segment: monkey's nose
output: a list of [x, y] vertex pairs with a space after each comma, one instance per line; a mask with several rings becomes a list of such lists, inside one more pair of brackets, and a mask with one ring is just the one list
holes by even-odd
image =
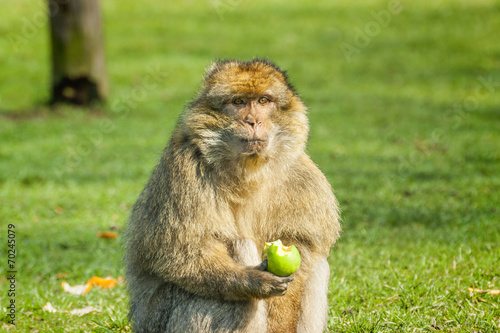
[[249, 125], [253, 128], [255, 129], [259, 122], [256, 121], [253, 117], [251, 118], [247, 117], [247, 119], [245, 119], [245, 123]]
[[263, 123], [259, 121], [249, 122], [247, 121], [246, 123], [250, 125], [253, 129], [256, 129]]
[[249, 114], [245, 117], [244, 122], [249, 125], [254, 129], [257, 129], [262, 123], [262, 121], [253, 115], [251, 114]]

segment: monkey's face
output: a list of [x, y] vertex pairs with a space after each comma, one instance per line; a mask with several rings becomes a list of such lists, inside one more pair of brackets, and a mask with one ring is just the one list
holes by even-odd
[[269, 62], [255, 60], [250, 62], [224, 62], [214, 64], [209, 70], [200, 95], [193, 104], [188, 116], [189, 122], [188, 126], [192, 128], [201, 151], [209, 162], [227, 163], [234, 162], [250, 162], [254, 165], [273, 160], [285, 158], [285, 154], [297, 155], [303, 150], [308, 131], [307, 119], [305, 115], [306, 108], [290, 86], [284, 73]]
[[260, 95], [248, 94], [237, 94], [230, 100], [224, 103], [222, 110], [223, 113], [233, 120], [234, 137], [236, 146], [236, 150], [245, 155], [260, 154], [264, 153], [269, 143], [271, 130], [274, 128], [269, 118], [277, 111], [275, 99], [270, 90], [265, 94]]

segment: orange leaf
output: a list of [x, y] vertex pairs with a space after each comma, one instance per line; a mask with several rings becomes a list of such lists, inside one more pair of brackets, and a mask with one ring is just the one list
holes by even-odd
[[116, 239], [118, 235], [117, 234], [116, 232], [110, 232], [104, 231], [106, 232], [98, 232], [96, 233], [96, 237], [103, 238], [112, 239]]
[[87, 283], [92, 285], [99, 286], [103, 288], [114, 288], [117, 284], [117, 282], [113, 277], [109, 276], [105, 278], [102, 278], [97, 276], [93, 276]]

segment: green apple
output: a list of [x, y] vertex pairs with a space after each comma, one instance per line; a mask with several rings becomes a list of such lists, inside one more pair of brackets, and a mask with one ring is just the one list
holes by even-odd
[[263, 253], [263, 259], [268, 259], [267, 271], [268, 271], [278, 276], [288, 276], [297, 271], [299, 267], [301, 262], [301, 258], [298, 249], [294, 245], [288, 246], [284, 246], [279, 239], [273, 242], [266, 242]]

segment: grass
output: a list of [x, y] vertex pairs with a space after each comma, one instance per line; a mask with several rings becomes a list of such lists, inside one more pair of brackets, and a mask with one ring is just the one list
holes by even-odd
[[[330, 255], [331, 270], [329, 332], [497, 332], [500, 328], [500, 296], [467, 292], [469, 287], [491, 290], [500, 289], [500, 113], [500, 45], [495, 37], [500, 27], [500, 1], [486, 0], [473, 2], [444, 0], [432, 5], [423, 1], [401, 1], [402, 9], [377, 31], [373, 14], [387, 9], [390, 1], [368, 0], [346, 3], [327, 1], [252, 1], [202, 2], [102, 1], [111, 96], [102, 112], [91, 112], [65, 107], [54, 113], [42, 105], [49, 95], [49, 55], [47, 25], [42, 4], [26, 0], [9, 3], [0, 14], [0, 70], [0, 216], [4, 243], [8, 224], [16, 225], [16, 319], [18, 331], [65, 332], [90, 332], [129, 331], [125, 286], [110, 289], [95, 289], [80, 297], [61, 292], [59, 273], [71, 284], [83, 283], [92, 276], [123, 275], [121, 241], [95, 238], [95, 232], [123, 227], [132, 206], [154, 166], [184, 105], [193, 97], [208, 62], [217, 57], [251, 58], [255, 56], [270, 57], [287, 70], [310, 110], [311, 133], [308, 151], [334, 186], [342, 208], [344, 233]], [[1, 247], [1, 330], [14, 330], [7, 322], [7, 247]], [[100, 311], [80, 317], [62, 311], [92, 305]], [[339, 46], [344, 42], [359, 50], [348, 59]], [[41, 309], [48, 301], [61, 312], [49, 314]], [[359, 30], [369, 32], [368, 43], [360, 43]], [[152, 76], [157, 84], [145, 86], [147, 76]]]

